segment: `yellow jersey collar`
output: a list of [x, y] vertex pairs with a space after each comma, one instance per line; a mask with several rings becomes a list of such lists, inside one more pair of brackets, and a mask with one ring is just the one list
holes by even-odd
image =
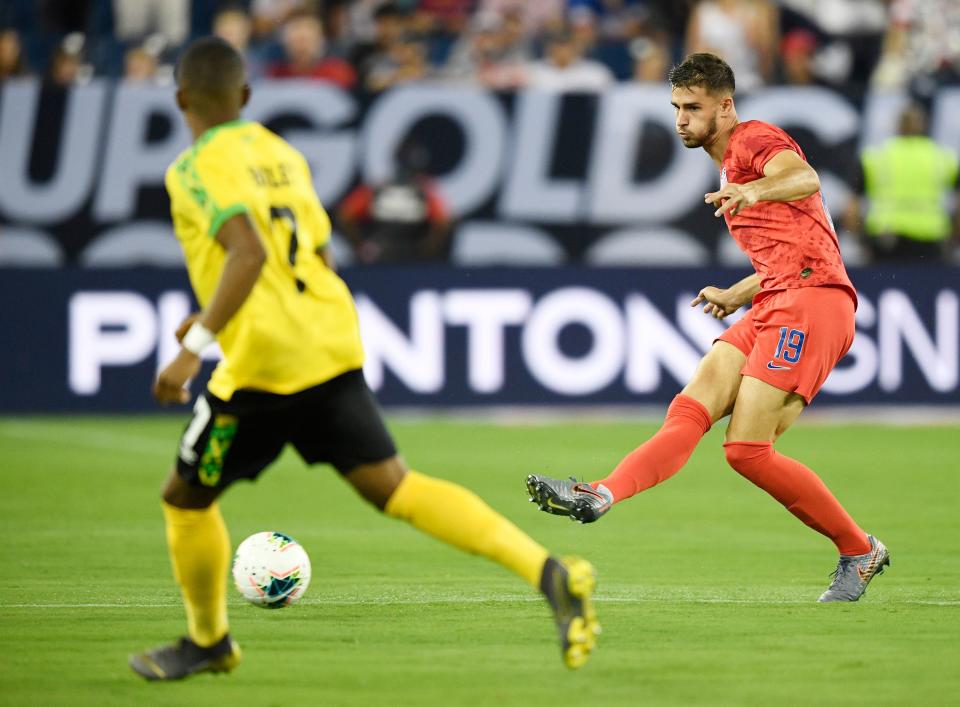
[[213, 126], [204, 131], [197, 139], [194, 143], [198, 146], [207, 142], [221, 130], [248, 125], [250, 121], [242, 119], [234, 119], [236, 120], [227, 121]]

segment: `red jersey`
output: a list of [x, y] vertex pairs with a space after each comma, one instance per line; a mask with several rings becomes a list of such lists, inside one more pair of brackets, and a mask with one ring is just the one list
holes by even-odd
[[[856, 294], [842, 261], [837, 236], [820, 191], [803, 199], [787, 202], [762, 201], [732, 217], [728, 211], [724, 214], [728, 229], [740, 248], [748, 255], [758, 275], [763, 293], [812, 286], [836, 286], [844, 288], [856, 299]], [[765, 164], [782, 150], [793, 150], [806, 162], [804, 154], [797, 143], [783, 130], [773, 125], [759, 121], [747, 121], [737, 125], [731, 135], [722, 161], [721, 186], [728, 182], [742, 184], [763, 178]]]

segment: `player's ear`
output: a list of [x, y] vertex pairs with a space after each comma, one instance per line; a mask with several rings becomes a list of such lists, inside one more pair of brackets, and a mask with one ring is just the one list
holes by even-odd
[[178, 107], [180, 111], [185, 112], [188, 110], [188, 102], [186, 98], [186, 92], [182, 89], [177, 89], [175, 96], [176, 102]]
[[247, 105], [250, 99], [251, 95], [251, 89], [249, 84], [245, 84], [242, 88], [241, 97], [241, 102], [240, 104], [241, 108]]

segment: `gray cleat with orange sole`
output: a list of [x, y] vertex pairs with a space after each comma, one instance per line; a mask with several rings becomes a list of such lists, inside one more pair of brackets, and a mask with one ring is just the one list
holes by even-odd
[[818, 602], [853, 602], [859, 600], [863, 596], [870, 581], [883, 572], [884, 568], [890, 565], [890, 555], [884, 544], [871, 535], [867, 535], [872, 547], [869, 553], [855, 556], [840, 556], [838, 565], [832, 576], [833, 581], [829, 588], [819, 598]]

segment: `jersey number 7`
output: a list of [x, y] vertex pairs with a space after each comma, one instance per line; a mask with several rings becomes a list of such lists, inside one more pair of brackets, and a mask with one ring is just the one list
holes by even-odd
[[[290, 231], [291, 238], [288, 251], [288, 259], [292, 269], [295, 265], [298, 246], [297, 229], [297, 223], [296, 218], [292, 209], [286, 206], [270, 206], [270, 219], [275, 222], [284, 220], [288, 222]], [[298, 291], [302, 293], [305, 289], [305, 282], [294, 276], [295, 283]]]

